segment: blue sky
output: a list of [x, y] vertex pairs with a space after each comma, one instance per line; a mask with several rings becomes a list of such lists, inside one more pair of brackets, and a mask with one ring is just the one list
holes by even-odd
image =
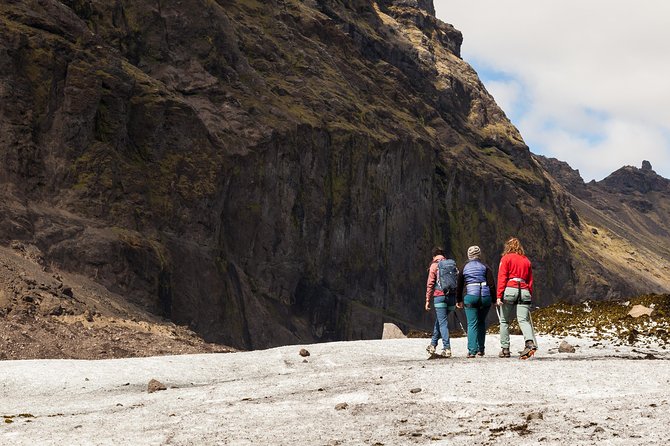
[[670, 3], [657, 1], [599, 0], [565, 0], [561, 2], [530, 0], [434, 0], [437, 17], [453, 25], [463, 33], [462, 57], [475, 68], [487, 89], [519, 130], [533, 152], [561, 159], [580, 171], [585, 181], [602, 179], [625, 164], [640, 167], [643, 160], [649, 160], [656, 172], [670, 179], [670, 82], [666, 80], [670, 75]]

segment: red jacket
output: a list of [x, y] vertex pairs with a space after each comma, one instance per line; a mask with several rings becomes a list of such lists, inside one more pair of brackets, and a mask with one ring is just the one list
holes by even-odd
[[501, 299], [503, 295], [505, 288], [509, 286], [517, 288], [519, 285], [517, 281], [512, 281], [513, 277], [523, 279], [520, 285], [522, 289], [526, 289], [533, 293], [533, 279], [531, 263], [527, 257], [516, 253], [509, 253], [501, 258], [498, 274], [497, 298]]
[[433, 258], [432, 262], [429, 267], [429, 271], [426, 288], [426, 301], [428, 304], [433, 296], [442, 296], [445, 294], [440, 290], [435, 288], [437, 278], [438, 262], [443, 259], [445, 259], [445, 257], [441, 255], [438, 255]]

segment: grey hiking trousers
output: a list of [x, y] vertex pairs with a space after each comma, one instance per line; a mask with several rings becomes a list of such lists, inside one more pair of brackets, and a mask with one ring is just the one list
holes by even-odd
[[512, 304], [504, 303], [501, 308], [500, 327], [500, 340], [502, 348], [509, 348], [510, 346], [509, 323], [513, 321], [515, 314], [520, 328], [523, 334], [525, 341], [532, 340], [537, 347], [537, 343], [530, 315], [530, 304], [522, 304], [524, 303]]

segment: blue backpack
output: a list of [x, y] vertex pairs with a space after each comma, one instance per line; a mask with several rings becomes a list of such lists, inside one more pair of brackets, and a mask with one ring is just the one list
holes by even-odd
[[436, 288], [442, 291], [446, 294], [451, 294], [455, 292], [457, 288], [457, 277], [459, 272], [454, 259], [443, 259], [438, 262], [438, 270]]

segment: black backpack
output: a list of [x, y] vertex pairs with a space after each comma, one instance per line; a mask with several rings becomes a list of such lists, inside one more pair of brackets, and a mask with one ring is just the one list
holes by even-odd
[[436, 288], [442, 291], [446, 294], [450, 294], [455, 292], [457, 288], [457, 277], [459, 272], [454, 259], [441, 259], [438, 263]]

